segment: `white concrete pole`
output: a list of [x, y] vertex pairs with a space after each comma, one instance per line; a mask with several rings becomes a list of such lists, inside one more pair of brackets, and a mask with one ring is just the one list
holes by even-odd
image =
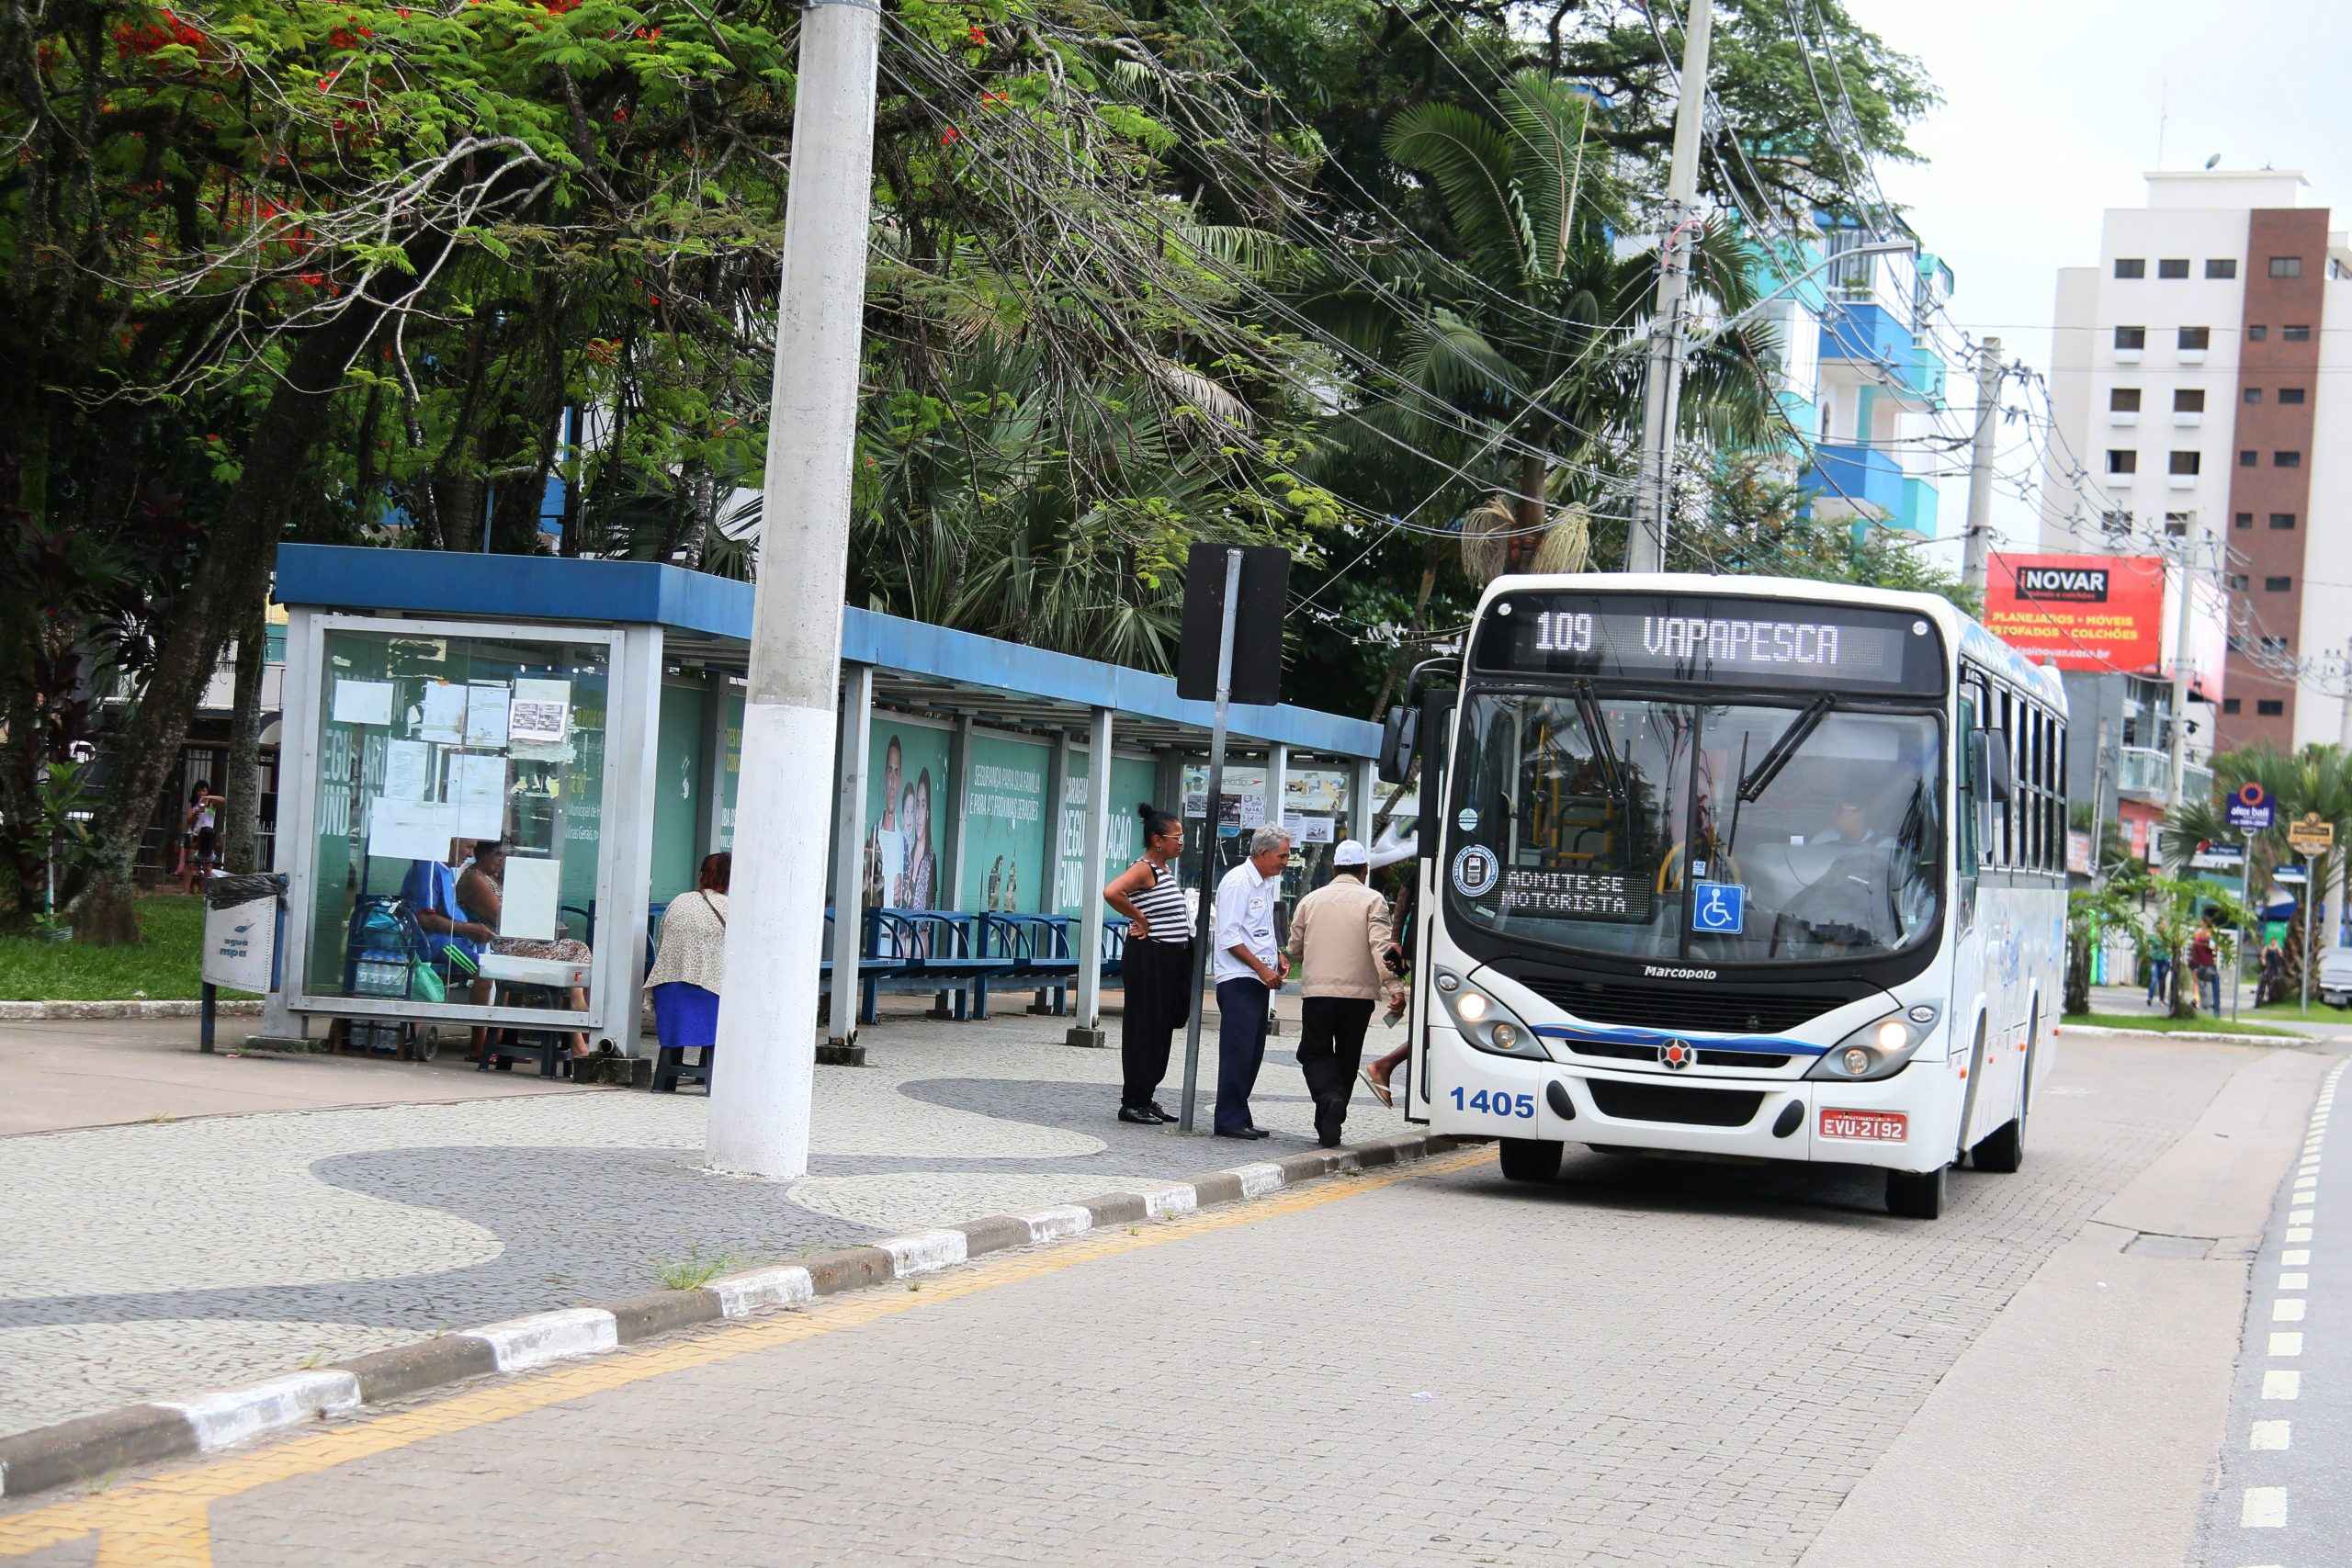
[[763, 494], [763, 525], [746, 705], [728, 946], [729, 968], [745, 982], [729, 987], [720, 1019], [706, 1143], [714, 1168], [785, 1179], [807, 1174], [828, 823], [818, 809], [832, 784], [835, 713], [869, 213], [879, 10], [867, 0], [813, 0], [801, 12], [797, 95]]
[[1104, 943], [1104, 923], [1111, 914], [1100, 893], [1113, 873], [1107, 863], [1108, 830], [1113, 808], [1112, 791], [1114, 713], [1109, 707], [1092, 709], [1091, 721], [1083, 858], [1080, 887], [1076, 938], [1078, 966], [1076, 1021], [1066, 1035], [1068, 1044], [1100, 1048], [1108, 1043], [1101, 1023], [1101, 972]]
[[2190, 656], [2194, 611], [2197, 547], [2199, 542], [2197, 519], [2192, 516], [2189, 533], [2181, 541], [2172, 686], [2172, 728], [2170, 732], [2168, 811], [2179, 807], [2184, 792], [2191, 670]]
[[1652, 327], [1643, 426], [1644, 438], [1633, 523], [1630, 527], [1626, 569], [1637, 572], [1664, 570], [1686, 326], [1690, 254], [1696, 232], [1696, 184], [1707, 89], [1712, 27], [1712, 0], [1692, 0], [1689, 7], [1665, 223], [1659, 252], [1660, 276]]
[[2000, 338], [1989, 337], [1981, 344], [1976, 369], [1977, 413], [1972, 464], [1966, 532], [1963, 541], [1963, 582], [1981, 601], [1988, 585], [1991, 516], [2002, 365]]
[[858, 1025], [860, 967], [865, 926], [863, 903], [865, 838], [865, 807], [869, 786], [871, 716], [875, 673], [871, 665], [851, 664], [843, 668], [836, 808], [832, 904], [835, 910], [827, 1043], [831, 1053], [844, 1053], [854, 1047]]
[[1368, 850], [1373, 840], [1373, 825], [1376, 810], [1374, 797], [1376, 780], [1374, 760], [1367, 758], [1352, 760], [1349, 767], [1350, 781], [1348, 834], [1364, 843]]
[[1277, 742], [1270, 745], [1265, 770], [1265, 822], [1278, 827], [1283, 825], [1287, 775], [1289, 769], [1289, 746]]

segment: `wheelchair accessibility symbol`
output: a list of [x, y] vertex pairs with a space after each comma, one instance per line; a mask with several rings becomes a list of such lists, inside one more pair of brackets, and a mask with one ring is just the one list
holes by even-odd
[[1693, 931], [1704, 934], [1739, 934], [1744, 931], [1746, 887], [1742, 885], [1716, 883], [1701, 881], [1694, 884]]

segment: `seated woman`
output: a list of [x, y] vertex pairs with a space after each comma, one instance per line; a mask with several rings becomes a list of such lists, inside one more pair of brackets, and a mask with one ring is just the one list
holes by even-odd
[[[645, 981], [654, 1005], [657, 1032], [666, 1068], [670, 1052], [714, 1046], [724, 968], [727, 895], [731, 874], [731, 852], [721, 852], [706, 857], [698, 871], [696, 891], [673, 899], [662, 919], [656, 960]], [[657, 1069], [656, 1087], [665, 1087], [662, 1072]]]
[[[503, 880], [508, 850], [501, 840], [477, 841], [472, 863], [457, 877], [457, 899], [467, 917], [495, 932], [503, 918]], [[542, 940], [495, 936], [489, 942], [491, 952], [504, 956], [583, 964], [592, 962], [592, 950], [584, 943], [571, 938]], [[593, 1054], [585, 1032], [573, 1032], [571, 1055], [577, 1059]], [[571, 1006], [584, 1012], [589, 1005], [584, 987], [575, 987], [570, 988]]]

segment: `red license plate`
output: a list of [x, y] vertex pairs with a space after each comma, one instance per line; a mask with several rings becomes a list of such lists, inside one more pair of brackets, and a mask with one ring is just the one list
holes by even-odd
[[1901, 1142], [1907, 1138], [1907, 1114], [1900, 1112], [1871, 1111], [1822, 1108], [1819, 1116], [1819, 1136], [1861, 1141]]

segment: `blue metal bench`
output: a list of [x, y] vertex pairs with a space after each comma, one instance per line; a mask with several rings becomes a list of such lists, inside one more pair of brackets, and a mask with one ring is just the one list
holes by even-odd
[[1067, 917], [1035, 914], [989, 913], [980, 916], [982, 955], [1009, 961], [1012, 980], [1050, 983], [1037, 984], [1032, 1011], [1061, 1016], [1068, 1012], [1068, 987], [1077, 976], [1079, 961], [1070, 950], [1070, 919]]
[[[1011, 961], [984, 956], [976, 950], [975, 929], [979, 917], [954, 911], [886, 908], [868, 910], [866, 940], [861, 960], [861, 1023], [878, 1022], [878, 991], [885, 981], [894, 982], [894, 988], [936, 991], [953, 1019], [986, 1018], [988, 979], [1011, 975]], [[869, 974], [865, 966], [870, 964], [882, 972]]]

